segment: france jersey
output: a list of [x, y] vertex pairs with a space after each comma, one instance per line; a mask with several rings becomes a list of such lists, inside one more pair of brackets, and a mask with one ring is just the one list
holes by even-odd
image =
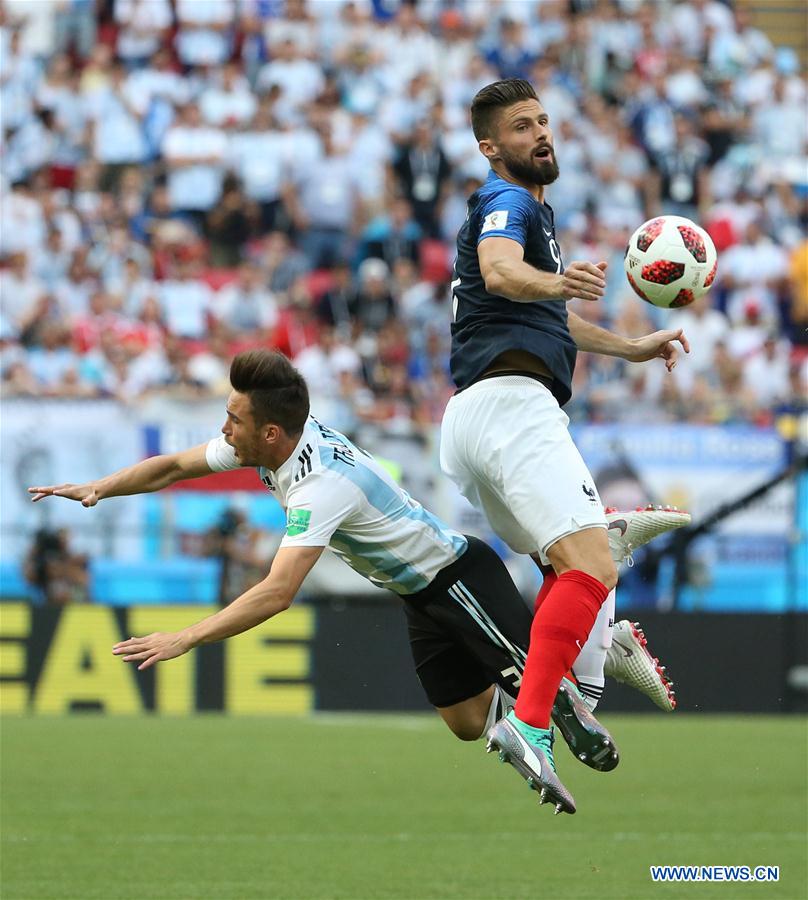
[[[323, 425], [310, 415], [299, 442], [287, 461], [274, 471], [258, 466], [259, 477], [285, 509], [288, 523], [280, 547], [328, 547], [355, 570], [375, 584], [403, 595], [412, 594], [429, 586], [440, 571], [461, 557], [467, 551], [468, 541], [430, 513], [408, 495], [371, 456], [351, 443], [347, 437]], [[206, 451], [207, 463], [214, 472], [242, 467], [232, 449], [221, 436], [209, 442]]]
[[563, 272], [563, 264], [556, 240], [553, 213], [549, 206], [536, 200], [527, 189], [502, 179], [492, 169], [486, 183], [469, 198], [467, 219], [458, 234], [453, 290], [454, 318], [452, 325], [451, 372], [458, 389], [466, 388], [503, 352], [516, 349], [530, 352], [543, 361], [554, 377], [552, 391], [561, 406], [571, 397], [571, 381], [576, 359], [576, 346], [568, 330], [566, 302], [562, 300], [529, 303], [515, 302], [488, 292], [481, 274], [477, 252], [478, 242], [493, 236], [510, 238], [524, 246], [524, 261], [540, 270], [556, 273]]

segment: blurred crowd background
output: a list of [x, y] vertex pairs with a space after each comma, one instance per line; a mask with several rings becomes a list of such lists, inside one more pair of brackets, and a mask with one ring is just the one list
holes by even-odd
[[[581, 356], [570, 414], [574, 421], [624, 420], [762, 423], [804, 401], [808, 318], [808, 199], [806, 83], [793, 50], [775, 47], [744, 7], [712, 0], [637, 2], [633, 0], [420, 0], [6, 0], [0, 4], [0, 99], [3, 135], [0, 221], [2, 380], [4, 396], [112, 397], [129, 404], [157, 391], [190, 398], [224, 392], [230, 355], [252, 345], [277, 347], [293, 358], [340, 428], [371, 420], [416, 430], [438, 421], [452, 388], [448, 374], [451, 259], [467, 198], [487, 174], [466, 113], [475, 91], [498, 77], [530, 78], [551, 118], [562, 178], [549, 191], [565, 259], [609, 260], [609, 294], [601, 304], [579, 304], [578, 313], [625, 334], [639, 334], [667, 322], [685, 327], [694, 351], [669, 379], [657, 368]], [[627, 237], [641, 221], [658, 212], [684, 214], [707, 226], [719, 250], [718, 282], [707, 299], [671, 315], [642, 305], [627, 287], [621, 263]]]
[[[0, 378], [7, 422], [15, 421], [7, 494], [57, 477], [60, 459], [75, 481], [209, 435], [220, 416], [231, 355], [250, 346], [276, 347], [291, 357], [310, 383], [314, 411], [330, 424], [364, 440], [395, 468], [409, 490], [468, 531], [478, 526], [447, 497], [434, 460], [436, 427], [453, 388], [448, 371], [451, 270], [455, 237], [470, 195], [488, 174], [467, 118], [471, 99], [484, 84], [513, 75], [531, 80], [551, 118], [562, 177], [549, 190], [564, 258], [609, 261], [608, 294], [601, 304], [573, 303], [579, 315], [629, 336], [670, 325], [684, 327], [693, 349], [669, 377], [662, 367], [580, 355], [568, 412], [574, 425], [746, 425], [759, 430], [763, 443], [721, 447], [755, 478], [754, 463], [780, 459], [763, 437], [805, 412], [808, 363], [808, 123], [804, 60], [790, 47], [775, 45], [754, 16], [757, 4], [694, 0], [0, 0]], [[154, 573], [159, 559], [170, 555], [174, 569], [158, 597], [193, 596], [186, 556], [218, 558], [216, 597], [229, 598], [265, 568], [283, 521], [255, 500], [233, 506], [229, 494], [162, 498], [159, 514], [144, 500], [131, 524], [121, 512], [97, 515], [72, 533], [77, 515], [17, 495], [4, 527], [4, 596], [28, 593], [57, 602], [103, 595], [101, 567], [120, 557], [112, 535], [145, 534], [141, 553]], [[621, 266], [627, 238], [642, 221], [661, 212], [688, 216], [708, 228], [719, 251], [718, 280], [707, 298], [670, 313], [641, 303], [628, 286]], [[647, 435], [646, 461], [658, 464], [656, 496], [711, 508], [710, 476], [665, 474], [677, 461], [670, 430]], [[777, 566], [786, 558], [787, 501], [772, 501]], [[119, 572], [124, 600], [146, 597], [142, 567]], [[655, 493], [633, 469], [630, 505]], [[131, 443], [129, 412], [142, 416], [145, 447]], [[738, 549], [727, 563], [729, 603], [736, 597]], [[197, 416], [202, 433], [176, 421], [181, 410]], [[51, 401], [44, 435], [36, 404]], [[106, 406], [104, 429], [89, 399]], [[24, 532], [27, 552], [7, 549]], [[747, 562], [766, 554], [758, 537]]]

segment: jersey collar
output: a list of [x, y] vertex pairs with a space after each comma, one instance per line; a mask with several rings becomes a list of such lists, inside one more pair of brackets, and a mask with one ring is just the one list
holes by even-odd
[[286, 461], [279, 466], [275, 471], [267, 470], [271, 478], [277, 485], [283, 489], [287, 488], [300, 466], [299, 456], [308, 443], [314, 448], [311, 431], [311, 416], [307, 420], [298, 443], [292, 451]]

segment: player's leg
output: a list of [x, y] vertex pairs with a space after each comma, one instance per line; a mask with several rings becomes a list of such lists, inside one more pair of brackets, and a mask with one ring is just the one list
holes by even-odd
[[601, 607], [589, 636], [573, 665], [572, 670], [580, 692], [591, 710], [595, 710], [603, 693], [605, 682], [604, 669], [607, 653], [611, 646], [615, 612], [616, 590], [612, 589]]
[[492, 684], [486, 690], [475, 696], [448, 707], [437, 707], [438, 712], [452, 732], [460, 739], [466, 741], [475, 741], [484, 736], [491, 727], [511, 709], [515, 703], [515, 698], [498, 685]]
[[404, 609], [407, 620], [410, 647], [417, 676], [428, 699], [455, 735], [462, 740], [476, 740], [483, 736], [490, 709], [500, 693], [491, 676], [474, 656], [450, 631], [427, 612], [428, 598], [420, 597], [413, 599], [403, 597]]
[[[581, 568], [562, 571], [533, 619], [527, 665], [515, 713], [496, 726], [490, 736], [525, 778], [543, 780], [547, 766], [554, 766], [549, 720], [559, 684], [585, 643], [601, 605], [616, 581], [616, 572], [608, 554], [605, 517], [594, 484], [567, 430], [568, 420], [548, 390], [530, 379], [508, 377], [479, 383], [451, 400], [441, 428], [441, 466], [473, 502], [468, 486], [473, 485], [494, 530], [518, 553], [540, 552], [543, 563], [551, 562], [544, 552], [561, 538], [593, 531], [584, 540], [591, 552]], [[574, 802], [567, 791], [558, 808], [574, 812]], [[511, 534], [501, 526], [509, 521], [519, 523]]]
[[[591, 711], [595, 710], [602, 695], [605, 682], [604, 671], [607, 653], [611, 645], [614, 625], [615, 597], [616, 589], [613, 589], [600, 609], [591, 632], [573, 665], [572, 670], [578, 690]], [[558, 578], [552, 567], [543, 565], [538, 554], [531, 554], [542, 574], [543, 580], [534, 605], [534, 613], [538, 611]]]
[[546, 728], [549, 723], [549, 714], [561, 679], [573, 665], [587, 640], [603, 603], [616, 582], [616, 570], [609, 554], [605, 528], [590, 527], [560, 538], [547, 549], [547, 557], [553, 565], [557, 578], [537, 612], [531, 628], [530, 648], [524, 680], [515, 712], [518, 718], [527, 724], [539, 728]]
[[[607, 648], [604, 664], [604, 674], [634, 688], [647, 696], [661, 709], [670, 713], [677, 707], [673, 683], [668, 676], [665, 668], [649, 650], [646, 637], [638, 623], [622, 620], [615, 623], [612, 644]], [[633, 551], [666, 532], [689, 525], [691, 521], [690, 514], [672, 507], [649, 505], [629, 511], [607, 509], [608, 535], [612, 556], [616, 563], [627, 561], [631, 566]]]
[[[613, 589], [602, 606], [588, 639], [573, 665], [573, 672], [580, 691], [593, 711], [603, 692], [606, 675], [631, 686], [643, 693], [664, 711], [672, 711], [676, 704], [672, 681], [667, 677], [665, 669], [647, 648], [647, 641], [638, 624], [623, 620], [615, 625], [616, 595]], [[615, 565], [631, 559], [632, 551], [668, 531], [685, 526], [692, 520], [689, 514], [675, 508], [650, 505], [630, 511], [606, 510], [610, 552]], [[537, 601], [539, 605], [554, 582], [554, 573], [540, 564], [540, 559], [534, 557], [545, 578]], [[621, 637], [617, 645], [613, 647], [615, 628]]]
[[[407, 606], [415, 605], [418, 614], [425, 615], [473, 657], [477, 664], [495, 683], [495, 690], [439, 711], [455, 733], [474, 739], [482, 726], [487, 731], [501, 715], [493, 718], [497, 711], [506, 712], [513, 707], [523, 672], [531, 623], [530, 611], [517, 590], [504, 563], [488, 545], [474, 538], [469, 538], [469, 548], [441, 592], [436, 592], [427, 600], [417, 603], [406, 601]], [[557, 694], [552, 715], [573, 754], [587, 765], [600, 771], [608, 771], [617, 765], [619, 757], [610, 734], [593, 716], [573, 684], [565, 679]]]
[[624, 683], [646, 695], [663, 711], [672, 712], [676, 707], [676, 699], [673, 682], [667, 676], [666, 668], [649, 650], [646, 637], [638, 622], [622, 620], [615, 624], [613, 642], [607, 653], [604, 669], [605, 674], [619, 682]]

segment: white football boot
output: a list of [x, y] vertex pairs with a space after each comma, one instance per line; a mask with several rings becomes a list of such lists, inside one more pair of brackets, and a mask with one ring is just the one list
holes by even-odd
[[647, 647], [647, 640], [638, 622], [632, 623], [627, 620], [621, 620], [614, 624], [612, 645], [607, 651], [603, 674], [634, 688], [649, 697], [658, 707], [667, 712], [672, 712], [676, 706], [676, 700], [673, 682], [667, 677], [665, 666], [660, 665], [658, 658], [652, 656]]
[[[615, 623], [612, 644], [607, 653], [604, 665], [604, 675], [631, 686], [647, 696], [662, 710], [672, 712], [677, 705], [672, 681], [667, 677], [665, 668], [647, 649], [647, 640], [639, 624], [623, 620]], [[632, 552], [663, 533], [690, 524], [691, 514], [674, 508], [651, 505], [626, 512], [610, 508], [605, 509], [608, 524], [608, 538], [612, 558], [618, 565], [623, 562], [633, 566]]]
[[611, 507], [605, 509], [608, 526], [608, 538], [612, 558], [618, 565], [625, 561], [629, 566], [633, 565], [632, 552], [665, 532], [689, 525], [691, 521], [691, 515], [674, 507], [666, 507], [650, 505], [631, 511], [621, 511]]

